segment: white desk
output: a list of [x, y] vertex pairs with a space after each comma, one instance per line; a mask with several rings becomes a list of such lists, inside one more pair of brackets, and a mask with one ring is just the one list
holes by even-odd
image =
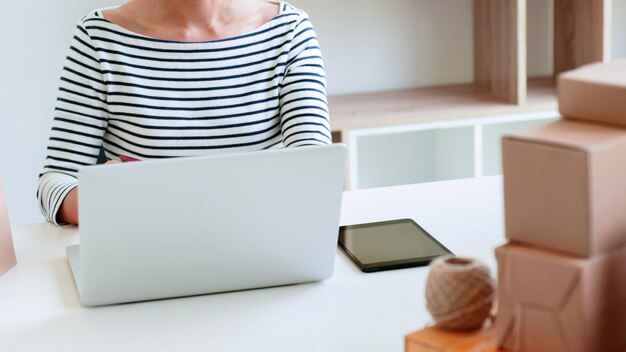
[[[81, 307], [65, 255], [65, 247], [79, 242], [76, 228], [57, 228], [49, 224], [14, 226], [14, 238], [19, 264], [0, 279], [0, 351], [212, 351], [343, 351], [403, 351], [403, 335], [421, 327], [430, 320], [423, 297], [427, 268], [416, 268], [369, 274], [361, 273], [343, 253], [338, 253], [333, 277], [323, 282], [275, 288], [94, 308]], [[344, 196], [341, 223], [346, 224], [403, 217], [413, 218], [455, 253], [480, 257], [495, 269], [492, 249], [504, 241], [503, 230], [501, 177], [484, 178], [346, 192]]]

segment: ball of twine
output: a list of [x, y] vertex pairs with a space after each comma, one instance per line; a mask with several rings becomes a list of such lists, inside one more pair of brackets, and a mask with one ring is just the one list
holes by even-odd
[[427, 308], [433, 317], [437, 326], [449, 330], [463, 331], [479, 329], [486, 319], [490, 314], [495, 296], [494, 282], [491, 277], [489, 268], [479, 261], [474, 259], [449, 256], [445, 256], [436, 259], [431, 263], [426, 285], [426, 296]]

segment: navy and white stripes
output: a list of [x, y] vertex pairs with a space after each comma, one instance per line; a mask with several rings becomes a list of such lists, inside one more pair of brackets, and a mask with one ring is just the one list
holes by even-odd
[[331, 137], [325, 86], [325, 75], [319, 44], [307, 15], [283, 1], [279, 15], [253, 32], [231, 38], [206, 42], [185, 42], [167, 41], [136, 34], [108, 21], [96, 10], [78, 23], [63, 70], [45, 166], [40, 176], [37, 195], [43, 212], [48, 220], [56, 223], [56, 215], [62, 201], [69, 191], [77, 185], [76, 175], [79, 167], [95, 164], [102, 147], [108, 159], [118, 160], [120, 153], [143, 159], [162, 158], [287, 147], [331, 144]]

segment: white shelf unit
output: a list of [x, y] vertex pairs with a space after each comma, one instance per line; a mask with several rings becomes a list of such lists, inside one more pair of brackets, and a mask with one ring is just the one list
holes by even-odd
[[447, 121], [438, 121], [401, 125], [345, 130], [342, 137], [349, 147], [348, 176], [348, 189], [360, 189], [467, 178], [495, 175], [501, 173], [501, 165], [500, 140], [502, 135], [513, 130], [543, 123], [560, 118], [557, 110], [547, 111]]

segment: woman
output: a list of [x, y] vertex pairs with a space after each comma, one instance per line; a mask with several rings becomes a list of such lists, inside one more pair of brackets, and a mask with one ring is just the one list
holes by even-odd
[[325, 88], [325, 76], [319, 44], [306, 14], [291, 5], [260, 0], [132, 0], [119, 7], [95, 11], [79, 21], [63, 70], [46, 163], [40, 176], [37, 195], [42, 211], [48, 220], [57, 224], [78, 224], [76, 174], [80, 167], [95, 164], [101, 148], [109, 160], [119, 160], [120, 153], [142, 159], [151, 159], [310, 145], [325, 145], [331, 143]]

